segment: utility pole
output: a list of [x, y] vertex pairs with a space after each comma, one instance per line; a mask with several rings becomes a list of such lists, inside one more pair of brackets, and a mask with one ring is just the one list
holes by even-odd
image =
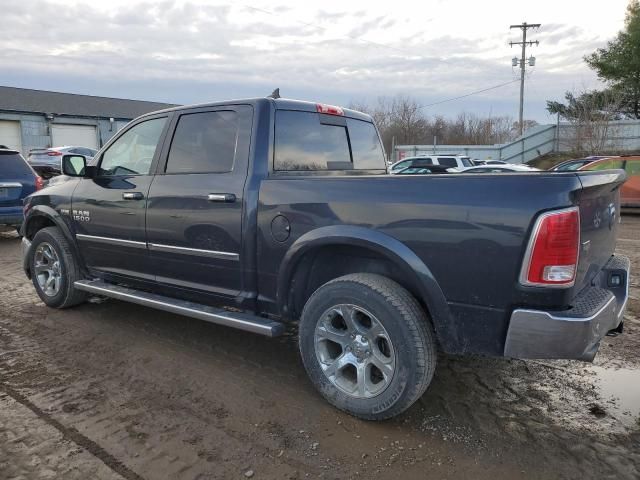
[[[520, 28], [522, 31], [522, 42], [510, 42], [510, 46], [517, 45], [521, 45], [522, 49], [521, 54], [521, 58], [514, 57], [512, 64], [514, 66], [520, 66], [521, 71], [520, 90], [519, 124], [519, 135], [523, 136], [523, 117], [524, 95], [524, 87], [526, 63], [526, 47], [528, 46], [539, 45], [539, 41], [527, 41], [527, 30], [531, 28], [539, 28], [542, 24], [528, 24], [525, 22], [519, 25], [511, 25], [509, 29]], [[535, 57], [532, 56], [529, 60], [529, 66], [535, 66]]]

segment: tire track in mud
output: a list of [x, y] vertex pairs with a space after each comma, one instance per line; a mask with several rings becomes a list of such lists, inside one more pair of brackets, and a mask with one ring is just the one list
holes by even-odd
[[68, 440], [85, 449], [110, 469], [128, 480], [144, 480], [144, 478], [129, 468], [110, 454], [99, 445], [72, 427], [67, 427], [42, 410], [20, 393], [8, 385], [0, 379], [0, 391], [4, 392], [15, 401], [32, 411], [38, 417], [61, 433], [64, 439]]

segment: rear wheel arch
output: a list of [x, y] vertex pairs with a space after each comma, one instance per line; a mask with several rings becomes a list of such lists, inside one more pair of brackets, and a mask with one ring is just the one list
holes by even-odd
[[283, 260], [278, 279], [278, 307], [283, 316], [291, 320], [298, 318], [306, 302], [316, 289], [330, 280], [352, 273], [372, 273], [390, 278], [409, 291], [431, 316], [438, 338], [445, 348], [454, 333], [451, 328], [450, 312], [443, 293], [431, 272], [421, 259], [402, 242], [383, 233], [362, 227], [346, 226], [330, 226], [311, 231], [299, 238], [290, 248]]

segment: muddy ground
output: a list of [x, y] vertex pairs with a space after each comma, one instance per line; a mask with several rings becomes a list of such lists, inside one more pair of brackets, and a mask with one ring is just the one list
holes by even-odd
[[420, 401], [398, 419], [381, 423], [365, 423], [333, 409], [317, 395], [307, 380], [292, 337], [273, 340], [113, 300], [87, 304], [63, 312], [45, 308], [20, 269], [19, 239], [12, 233], [0, 233], [0, 478], [129, 479], [285, 478], [482, 479], [594, 478], [639, 479], [640, 471], [640, 216], [624, 216], [618, 251], [632, 257], [631, 299], [622, 336], [606, 339], [593, 365], [566, 361], [521, 361], [475, 357], [460, 358], [441, 355], [434, 382]]

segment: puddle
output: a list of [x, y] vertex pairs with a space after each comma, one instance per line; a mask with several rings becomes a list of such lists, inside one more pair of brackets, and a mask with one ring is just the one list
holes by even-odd
[[609, 411], [626, 426], [633, 426], [638, 427], [640, 424], [640, 370], [623, 368], [612, 369], [593, 366], [590, 368], [596, 375], [596, 383], [599, 388], [599, 392], [602, 399], [606, 404], [605, 408]]

